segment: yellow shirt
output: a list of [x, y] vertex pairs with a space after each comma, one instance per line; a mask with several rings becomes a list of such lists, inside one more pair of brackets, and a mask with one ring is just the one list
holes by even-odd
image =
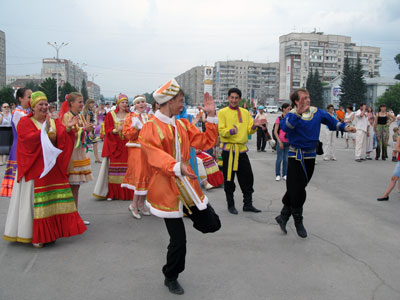
[[[253, 120], [248, 110], [239, 107], [238, 109], [232, 109], [229, 106], [219, 111], [218, 116], [218, 128], [223, 151], [229, 151], [229, 155], [227, 175], [227, 181], [231, 181], [232, 176], [232, 172], [238, 170], [239, 154], [240, 153], [249, 151], [246, 145], [248, 141], [248, 135], [256, 133], [256, 128], [252, 129], [253, 124]], [[231, 134], [231, 130], [234, 128], [234, 124], [238, 130], [236, 134]]]
[[[253, 124], [253, 120], [248, 110], [239, 107], [239, 111], [235, 109], [231, 109], [229, 106], [220, 110], [218, 114], [218, 128], [221, 142], [223, 145], [223, 150], [229, 151], [233, 144], [239, 144], [239, 152], [244, 152], [248, 150], [246, 144], [248, 141], [248, 135], [255, 133], [257, 129], [252, 129]], [[238, 133], [231, 135], [230, 130], [234, 128], [234, 124], [238, 129]], [[240, 111], [240, 117], [238, 116]]]

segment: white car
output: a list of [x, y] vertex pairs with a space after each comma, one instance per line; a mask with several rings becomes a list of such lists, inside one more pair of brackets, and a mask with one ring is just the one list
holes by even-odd
[[276, 106], [266, 106], [266, 111], [269, 113], [277, 113], [278, 111], [278, 107]]

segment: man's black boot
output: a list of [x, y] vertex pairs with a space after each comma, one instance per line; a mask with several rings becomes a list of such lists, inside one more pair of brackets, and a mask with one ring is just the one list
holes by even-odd
[[228, 211], [232, 214], [238, 214], [238, 212], [235, 207], [234, 200], [234, 198], [233, 193], [226, 193], [226, 198], [228, 207]]
[[184, 290], [177, 280], [178, 279], [169, 279], [165, 278], [164, 284], [168, 287], [169, 291], [174, 294], [180, 295], [184, 294]]
[[282, 231], [286, 234], [287, 234], [287, 232], [286, 225], [289, 219], [291, 214], [290, 207], [285, 205], [284, 205], [281, 211], [281, 214], [276, 217], [275, 219], [276, 221], [279, 225]]
[[291, 212], [293, 217], [297, 233], [300, 237], [305, 238], [307, 237], [307, 232], [303, 224], [303, 218], [302, 214], [303, 212], [303, 208], [291, 208]]

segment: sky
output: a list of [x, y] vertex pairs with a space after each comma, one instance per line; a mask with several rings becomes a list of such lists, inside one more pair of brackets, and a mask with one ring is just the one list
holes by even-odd
[[244, 59], [262, 63], [279, 61], [279, 36], [294, 32], [311, 32], [315, 29], [324, 33], [350, 36], [357, 45], [380, 47], [382, 60], [381, 76], [393, 77], [400, 72], [393, 59], [400, 51], [400, 9], [399, 0], [369, 0], [359, 1], [337, 0], [333, 1], [313, 0], [294, 1], [290, 0], [149, 0], [56, 0], [0, 0], [0, 29], [6, 33], [6, 47], [7, 75], [40, 74], [42, 58], [55, 57], [56, 52], [47, 42], [70, 43], [61, 49], [59, 57], [81, 64], [87, 64], [82, 68], [89, 74], [89, 79], [100, 85], [102, 94], [108, 98], [125, 92], [130, 98], [138, 94], [153, 91], [164, 83], [195, 66], [212, 65], [217, 61]]

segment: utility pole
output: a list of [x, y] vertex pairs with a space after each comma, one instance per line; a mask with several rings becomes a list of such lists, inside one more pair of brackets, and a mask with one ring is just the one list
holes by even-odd
[[57, 80], [56, 87], [56, 94], [57, 100], [56, 98], [57, 104], [57, 108], [61, 107], [59, 105], [59, 72], [58, 68], [59, 56], [59, 50], [63, 47], [68, 45], [70, 43], [66, 43], [62, 42], [61, 44], [57, 44], [57, 42], [52, 42], [54, 43], [48, 42], [48, 45], [52, 46], [56, 51], [56, 69], [57, 73], [56, 82]]

